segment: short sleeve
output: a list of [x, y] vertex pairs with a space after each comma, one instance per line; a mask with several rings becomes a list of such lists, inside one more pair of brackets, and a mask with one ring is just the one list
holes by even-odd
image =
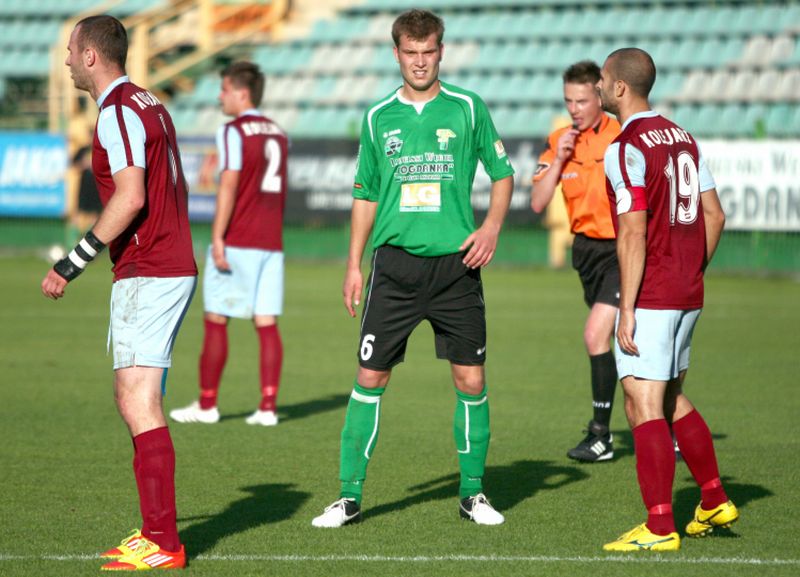
[[708, 166], [702, 153], [698, 146], [699, 160], [698, 174], [699, 178], [699, 189], [701, 193], [716, 188], [716, 184]]
[[126, 106], [121, 106], [122, 118], [121, 124], [116, 105], [103, 108], [98, 120], [97, 129], [99, 142], [108, 154], [110, 171], [112, 175], [129, 166], [136, 166], [142, 168], [146, 168], [145, 146], [146, 136], [144, 125], [138, 115]]
[[604, 168], [607, 179], [616, 197], [616, 211], [618, 215], [628, 212], [648, 209], [645, 185], [645, 178], [646, 164], [645, 157], [639, 149], [628, 143], [613, 142], [607, 149], [604, 158]]
[[242, 139], [239, 131], [234, 128], [229, 124], [225, 124], [218, 129], [216, 138], [218, 157], [218, 173], [227, 170], [234, 170], [239, 171], [242, 167]]
[[514, 174], [514, 170], [511, 164], [501, 139], [497, 132], [485, 103], [481, 99], [475, 98], [475, 131], [478, 157], [481, 161], [487, 174], [493, 182]]
[[537, 166], [534, 172], [533, 178], [533, 182], [539, 181], [544, 175], [550, 167], [555, 159], [555, 148], [554, 144], [556, 133], [552, 133], [548, 138], [545, 144], [545, 147], [539, 157]]
[[377, 160], [375, 154], [375, 148], [373, 142], [368, 114], [366, 113], [363, 120], [360, 139], [358, 153], [356, 161], [356, 172], [352, 192], [352, 196], [359, 199], [377, 201], [380, 190], [380, 180]]

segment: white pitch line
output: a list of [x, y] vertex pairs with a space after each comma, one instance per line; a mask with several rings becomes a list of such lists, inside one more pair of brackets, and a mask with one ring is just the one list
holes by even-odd
[[[232, 555], [202, 554], [189, 561], [211, 561], [242, 562], [250, 561], [265, 562], [321, 562], [342, 561], [404, 563], [460, 562], [551, 563], [628, 563], [651, 564], [677, 564], [700, 565], [704, 564], [758, 566], [800, 566], [800, 559], [723, 558], [708, 557], [688, 558], [672, 555], [648, 554], [643, 552], [643, 555], [621, 556], [496, 556], [455, 555], [419, 556], [342, 555]], [[77, 554], [49, 555], [16, 555], [0, 553], [0, 561], [31, 561], [35, 560], [54, 561], [72, 561], [101, 560], [97, 555]]]

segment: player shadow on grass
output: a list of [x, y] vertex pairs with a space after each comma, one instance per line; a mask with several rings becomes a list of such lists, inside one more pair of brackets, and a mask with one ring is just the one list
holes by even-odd
[[200, 521], [179, 532], [182, 542], [186, 544], [187, 556], [191, 559], [213, 549], [218, 542], [229, 536], [271, 523], [276, 523], [291, 518], [306, 500], [310, 497], [310, 493], [294, 490], [294, 484], [263, 484], [240, 488], [248, 495], [229, 504], [226, 509], [216, 514], [183, 518], [178, 521]]
[[[333, 394], [326, 397], [319, 398], [290, 405], [282, 405], [278, 407], [278, 416], [281, 421], [302, 419], [303, 418], [338, 409], [346, 406], [351, 395], [349, 394]], [[252, 411], [249, 412], [224, 415], [220, 416], [220, 421], [244, 418], [251, 415]]]
[[[499, 511], [507, 511], [526, 499], [533, 497], [540, 491], [556, 489], [588, 478], [589, 474], [576, 466], [559, 464], [549, 461], [520, 460], [508, 465], [487, 467], [484, 477], [491, 502]], [[383, 514], [397, 511], [432, 500], [456, 499], [459, 492], [459, 473], [453, 473], [408, 488], [412, 494], [403, 499], [369, 508], [366, 514], [371, 518]]]
[[[742, 513], [746, 509], [750, 502], [774, 495], [772, 491], [764, 486], [752, 484], [746, 484], [734, 482], [733, 477], [721, 476], [724, 488], [730, 499]], [[690, 520], [693, 516], [696, 505], [700, 502], [700, 492], [690, 474], [683, 479], [692, 486], [682, 488], [675, 493], [673, 500], [673, 509], [676, 521], [681, 520]], [[733, 529], [715, 528], [714, 535], [719, 537], [734, 538], [740, 537]]]

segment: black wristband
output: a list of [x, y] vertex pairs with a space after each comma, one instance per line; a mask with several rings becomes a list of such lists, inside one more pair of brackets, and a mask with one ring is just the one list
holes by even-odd
[[67, 256], [54, 264], [53, 269], [56, 273], [69, 282], [73, 280], [83, 272], [83, 269], [76, 266]]
[[105, 248], [105, 244], [96, 237], [92, 230], [89, 230], [85, 236], [67, 256], [56, 263], [53, 268], [56, 273], [63, 277], [66, 281], [71, 281], [78, 276], [83, 271], [87, 264], [93, 260], [97, 254]]

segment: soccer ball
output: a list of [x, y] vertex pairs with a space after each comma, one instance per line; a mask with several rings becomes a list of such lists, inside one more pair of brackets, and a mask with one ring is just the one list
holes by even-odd
[[66, 251], [61, 245], [55, 244], [47, 249], [46, 257], [49, 262], [53, 264], [62, 259], [66, 256]]

